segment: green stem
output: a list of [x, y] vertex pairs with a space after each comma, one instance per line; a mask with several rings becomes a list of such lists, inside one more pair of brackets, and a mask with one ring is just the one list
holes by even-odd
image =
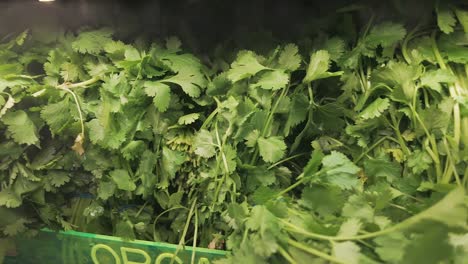
[[438, 150], [437, 143], [433, 135], [430, 134], [427, 128], [417, 112], [416, 111], [411, 105], [410, 108], [412, 112], [412, 113], [415, 118], [419, 123], [423, 129], [431, 145], [432, 149], [431, 148], [428, 152], [431, 156], [434, 162], [436, 169], [436, 174], [438, 179], [440, 179], [442, 175], [442, 170], [440, 164], [439, 154]]
[[190, 222], [194, 213], [195, 208], [197, 200], [197, 196], [193, 201], [187, 218], [184, 228], [183, 232], [176, 250], [170, 263], [173, 264], [175, 260], [175, 258], [180, 251], [185, 245], [185, 238], [187, 234], [189, 226], [190, 226]]
[[330, 145], [330, 148], [344, 148], [349, 151], [352, 151], [352, 148], [348, 146], [342, 142], [332, 137], [328, 136], [322, 136], [321, 138], [329, 140], [327, 141], [332, 141], [336, 143], [334, 145]]
[[66, 87], [62, 87], [58, 89], [60, 89], [65, 91], [71, 94], [74, 99], [77, 109], [79, 116], [81, 127], [81, 133], [84, 140], [85, 137], [85, 131], [84, 124], [84, 120], [81, 108], [77, 95], [71, 90]]
[[452, 172], [451, 173], [449, 169], [448, 171], [450, 172], [448, 174], [443, 176], [442, 181], [442, 183], [449, 183], [452, 177], [452, 175], [455, 175], [455, 179], [458, 185], [460, 186], [463, 184], [462, 183], [458, 174], [455, 166], [455, 162], [452, 156], [452, 152], [449, 147], [446, 138], [444, 138], [443, 141], [444, 146], [446, 150], [447, 156], [447, 162], [450, 164]]
[[147, 200], [139, 210], [136, 214], [135, 217], [135, 218], [139, 217], [139, 216], [149, 202], [149, 200]]
[[[461, 132], [461, 120], [460, 107], [458, 102], [456, 100], [453, 107], [453, 115], [454, 119], [453, 123], [454, 127], [453, 129], [454, 133], [454, 140], [456, 145], [458, 145], [460, 144]], [[455, 95], [455, 89], [452, 87], [450, 87], [450, 92], [452, 95], [452, 97], [457, 97], [459, 96]]]
[[410, 211], [406, 208], [402, 206], [392, 203], [389, 203], [389, 206], [399, 209], [408, 213], [411, 213], [411, 211]]
[[324, 253], [323, 252], [311, 247], [312, 246], [302, 244], [291, 239], [289, 239], [288, 242], [288, 244], [299, 249], [308, 253], [324, 259], [329, 261], [333, 263], [344, 264], [346, 263], [340, 260], [334, 257]]
[[279, 197], [283, 195], [297, 187], [305, 182], [305, 178], [300, 178], [305, 174], [302, 174], [297, 177], [301, 179], [296, 182], [280, 192], [275, 196]]
[[441, 69], [447, 69], [447, 66], [439, 51], [437, 46], [436, 37], [437, 31], [433, 31], [431, 38], [432, 50], [436, 59], [436, 60], [439, 65]]
[[221, 181], [218, 185], [216, 189], [214, 199], [211, 208], [213, 209], [217, 201], [219, 193], [229, 173], [229, 168], [227, 160], [225, 153], [224, 155], [223, 147], [219, 134], [217, 123], [215, 123], [215, 129], [217, 144], [222, 160], [224, 168], [224, 173], [221, 179]]
[[[448, 158], [447, 158], [445, 163], [445, 167], [443, 173], [442, 180], [440, 181], [444, 182], [447, 180], [444, 180], [448, 177], [452, 177], [450, 175], [453, 173], [452, 168], [452, 167]], [[450, 181], [449, 179], [448, 181]]]
[[375, 14], [373, 13], [372, 13], [370, 18], [367, 24], [366, 23], [366, 27], [364, 31], [363, 37], [367, 36], [368, 33], [372, 25], [375, 18]]
[[251, 159], [249, 164], [254, 165], [254, 164], [258, 158], [259, 152], [259, 150], [257, 146], [254, 151]]
[[[457, 82], [454, 84], [449, 85], [449, 91], [451, 96], [455, 101], [453, 108], [454, 125], [453, 130], [454, 135], [454, 139], [457, 145], [459, 145], [461, 136], [461, 120], [460, 107], [458, 101], [456, 100], [459, 95], [458, 91], [462, 89], [458, 89], [459, 85], [460, 86]], [[446, 65], [444, 60], [438, 48], [436, 40], [436, 31], [434, 31], [432, 35], [431, 41], [432, 45], [432, 49], [438, 63], [441, 69], [445, 70], [449, 70], [450, 72], [454, 74], [453, 70], [447, 65]]]
[[60, 85], [57, 86], [58, 89], [65, 89], [63, 88], [72, 89], [82, 87], [86, 87], [99, 81], [100, 79], [101, 78], [96, 76], [86, 81], [85, 81], [77, 83], [64, 83]]
[[195, 209], [195, 227], [193, 240], [191, 262], [191, 264], [195, 264], [196, 248], [197, 244], [198, 228], [198, 209]]
[[[439, 158], [431, 148], [429, 145], [429, 139], [426, 138], [426, 140], [424, 140], [423, 146], [425, 151], [426, 151], [434, 162], [434, 164], [436, 168], [436, 175], [437, 181], [440, 181], [442, 177], [442, 172], [441, 168], [440, 161], [436, 162]], [[428, 171], [428, 174], [431, 176], [431, 171]], [[433, 177], [429, 177], [431, 178]]]
[[166, 210], [159, 214], [155, 219], [153, 223], [153, 240], [156, 242], [160, 240], [157, 240], [155, 235], [156, 233], [156, 224], [160, 217], [165, 214], [169, 212], [174, 210], [183, 209], [188, 210], [188, 208], [186, 207], [181, 206], [177, 206]]
[[287, 86], [287, 87], [283, 89], [278, 99], [273, 107], [270, 112], [261, 135], [264, 137], [267, 136], [267, 133], [273, 120], [274, 115], [276, 110], [279, 105], [280, 102], [282, 101], [289, 89], [289, 86]]
[[359, 99], [356, 106], [355, 105], [354, 110], [358, 112], [361, 111], [367, 101], [369, 97], [372, 93], [373, 89], [366, 89], [364, 93]]
[[461, 140], [465, 146], [465, 147], [468, 146], [468, 117], [463, 117], [461, 121], [461, 124], [462, 136]]
[[287, 251], [280, 246], [278, 247], [278, 251], [283, 257], [284, 258], [291, 264], [297, 264], [297, 263]]
[[429, 108], [431, 106], [429, 101], [429, 97], [428, 93], [426, 89], [422, 89], [424, 100], [424, 104], [426, 108]]
[[309, 154], [307, 153], [302, 153], [298, 154], [288, 157], [277, 162], [268, 167], [267, 170], [269, 170], [283, 163], [296, 158]]
[[468, 167], [466, 167], [465, 170], [463, 178], [463, 180], [462, 185], [466, 188], [464, 189], [468, 188]]
[[200, 129], [206, 129], [206, 127], [207, 127], [210, 122], [211, 124], [212, 119], [217, 115], [219, 111], [219, 107], [217, 107], [206, 119], [202, 125]]
[[410, 154], [410, 152], [404, 140], [400, 131], [399, 126], [400, 120], [397, 121], [395, 116], [394, 116], [392, 112], [390, 115], [392, 123], [392, 126], [397, 137], [397, 139], [400, 145], [405, 156], [409, 156]]
[[246, 228], [243, 233], [241, 244], [242, 245], [244, 244], [246, 240], [249, 233], [249, 230], [250, 229]]
[[402, 49], [402, 54], [405, 60], [408, 64], [410, 64], [412, 63], [412, 59], [409, 53], [408, 52], [408, 48], [407, 48], [409, 41], [416, 37], [415, 34], [420, 27], [422, 23], [418, 23], [407, 35], [403, 41], [401, 49]]
[[294, 152], [299, 146], [302, 140], [302, 139], [306, 134], [309, 129], [313, 124], [313, 111], [312, 106], [309, 106], [309, 110], [308, 117], [306, 124], [303, 129], [298, 135], [295, 139], [290, 149], [290, 154], [294, 153]]
[[379, 145], [386, 140], [390, 138], [389, 136], [384, 136], [386, 137], [381, 138], [359, 156], [354, 162], [354, 163], [358, 163], [362, 158]]
[[[276, 110], [278, 106], [281, 101], [285, 96], [289, 89], [289, 86], [285, 87], [287, 88], [283, 88], [279, 97], [272, 109], [271, 109], [263, 128], [261, 135], [262, 137], [266, 137], [267, 136], [267, 132], [270, 130], [270, 126], [273, 120], [274, 115]], [[257, 160], [259, 155], [259, 151], [258, 146], [256, 146], [249, 164], [253, 165], [255, 164]]]

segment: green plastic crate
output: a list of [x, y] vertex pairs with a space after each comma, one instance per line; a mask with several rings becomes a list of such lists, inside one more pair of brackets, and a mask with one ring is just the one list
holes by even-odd
[[127, 241], [116, 237], [71, 231], [65, 232], [57, 232], [46, 230], [42, 230], [37, 236], [32, 239], [20, 238], [16, 240], [16, 256], [10, 256], [5, 259], [5, 264], [56, 264], [60, 263], [69, 264], [85, 264], [89, 263], [102, 264], [163, 264], [170, 263], [174, 257], [173, 263], [192, 263], [192, 252], [195, 251], [194, 264], [210, 264], [215, 260], [224, 257], [227, 253], [226, 251], [187, 247], [179, 251], [175, 257], [177, 245], [165, 243], [153, 242], [137, 240]]

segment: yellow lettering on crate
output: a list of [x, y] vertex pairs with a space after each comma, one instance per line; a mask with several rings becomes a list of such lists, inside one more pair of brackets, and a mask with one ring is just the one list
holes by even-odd
[[[121, 251], [123, 262], [125, 264], [149, 264], [151, 263], [151, 259], [147, 252], [143, 251], [145, 250], [137, 249], [133, 248], [121, 247]], [[128, 258], [127, 252], [128, 253], [130, 253], [142, 255], [145, 259], [145, 261], [143, 262], [138, 262], [130, 261]]]
[[156, 264], [162, 264], [162, 261], [166, 259], [171, 260], [174, 258], [174, 261], [178, 263], [179, 264], [183, 264], [183, 262], [180, 258], [175, 255], [171, 253], [162, 253], [156, 258], [155, 263]]
[[210, 263], [209, 259], [205, 258], [200, 258], [198, 262], [198, 264], [210, 264]]
[[[97, 251], [101, 249], [101, 250], [105, 250], [111, 253], [115, 261], [114, 263], [117, 264], [121, 264], [120, 258], [119, 257], [117, 253], [110, 247], [106, 245], [102, 244], [97, 244], [93, 246], [91, 252], [91, 256], [94, 264], [100, 264], [100, 263], [97, 257]], [[104, 263], [107, 264], [109, 263]]]

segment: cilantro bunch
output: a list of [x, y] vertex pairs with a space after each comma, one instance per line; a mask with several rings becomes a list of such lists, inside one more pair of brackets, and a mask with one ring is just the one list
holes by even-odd
[[[374, 16], [353, 34], [318, 34], [315, 40], [305, 40], [300, 44], [284, 43], [267, 52], [216, 49], [215, 55], [198, 56], [185, 52], [178, 38], [172, 37], [159, 44], [141, 39], [130, 44], [117, 40], [110, 29], [47, 33], [26, 32], [1, 38], [0, 50], [0, 235], [7, 238], [34, 235], [41, 227], [109, 234], [126, 238], [178, 243], [181, 251], [184, 245], [229, 249], [233, 254], [218, 263], [311, 263], [418, 263], [463, 262], [467, 257], [468, 206], [466, 196], [468, 181], [468, 68], [467, 11], [460, 6], [436, 2], [435, 17], [412, 28], [401, 23], [377, 20]], [[356, 7], [339, 11], [356, 13]]]

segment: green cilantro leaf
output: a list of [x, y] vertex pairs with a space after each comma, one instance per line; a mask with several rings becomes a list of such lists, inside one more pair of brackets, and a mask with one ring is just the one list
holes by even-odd
[[349, 237], [357, 235], [361, 228], [362, 224], [360, 220], [356, 218], [349, 218], [341, 225], [338, 234], [338, 236], [347, 237]]
[[99, 30], [84, 32], [80, 33], [76, 39], [72, 44], [73, 49], [78, 52], [83, 53], [98, 54], [105, 49], [103, 48], [107, 43], [112, 41], [112, 32], [104, 29], [103, 30]]
[[204, 88], [206, 84], [206, 80], [203, 76], [201, 72], [195, 72], [195, 73], [191, 70], [187, 71], [179, 71], [177, 75], [160, 81], [161, 82], [165, 82], [174, 83], [180, 86], [184, 92], [190, 96], [195, 98], [200, 96], [201, 92], [201, 88]]
[[173, 36], [166, 39], [166, 48], [171, 52], [176, 52], [180, 51], [181, 43], [180, 39], [176, 37]]
[[465, 33], [468, 33], [468, 11], [457, 8], [456, 10], [455, 8], [455, 13], [459, 21], [463, 28]]
[[45, 105], [41, 111], [41, 118], [46, 122], [49, 127], [51, 132], [55, 135], [61, 134], [66, 128], [78, 123], [73, 118], [74, 111], [73, 113], [72, 106], [67, 96], [65, 99], [60, 101], [56, 103], [52, 103]]
[[69, 173], [68, 173], [64, 171], [49, 171], [48, 174], [50, 181], [51, 184], [56, 187], [59, 187], [70, 181], [70, 178]]
[[406, 31], [403, 25], [389, 22], [384, 22], [373, 27], [370, 33], [365, 39], [366, 45], [372, 48], [376, 48], [377, 46], [388, 47], [393, 45], [404, 38], [406, 34]]
[[364, 167], [366, 175], [370, 177], [385, 177], [388, 182], [392, 182], [396, 179], [400, 178], [402, 169], [400, 165], [396, 162], [391, 162], [386, 159], [382, 158], [377, 158], [375, 159], [369, 159], [364, 161]]
[[348, 199], [345, 205], [343, 206], [342, 211], [342, 215], [346, 217], [355, 218], [363, 220], [365, 222], [373, 222], [374, 215], [374, 211], [373, 209], [363, 195], [353, 195], [348, 198]]
[[441, 69], [437, 69], [437, 70], [428, 71], [421, 77], [421, 81], [420, 85], [424, 87], [428, 87], [440, 93], [442, 92], [442, 88], [441, 83], [452, 83], [456, 82], [456, 78], [450, 71]]
[[169, 200], [168, 207], [173, 207], [180, 206], [181, 204], [184, 193], [183, 191], [179, 191], [181, 192], [177, 192], [170, 195]]
[[262, 236], [269, 232], [274, 233], [272, 234], [277, 234], [280, 230], [281, 225], [277, 218], [267, 209], [267, 207], [260, 205], [256, 205], [258, 206], [253, 207], [249, 217], [246, 222], [246, 227], [253, 231], [258, 231]]
[[79, 66], [78, 66], [75, 64], [68, 62], [63, 64], [62, 64], [60, 68], [61, 68], [60, 74], [65, 82], [73, 82], [79, 80], [83, 75], [83, 73]]
[[180, 168], [182, 164], [186, 161], [186, 155], [184, 155], [184, 153], [178, 151], [172, 150], [166, 147], [163, 147], [162, 156], [162, 166], [163, 172], [167, 175], [168, 179], [172, 179]]
[[468, 43], [468, 36], [466, 33], [459, 31], [455, 31], [449, 35], [445, 35], [440, 36], [438, 43], [439, 48], [440, 52], [444, 59], [452, 62], [465, 64], [468, 63], [468, 56], [466, 56], [468, 49], [467, 45]]
[[231, 64], [231, 68], [228, 72], [227, 76], [229, 80], [230, 80], [234, 83], [243, 79], [248, 78], [267, 68], [260, 64], [256, 58], [256, 54], [250, 51], [241, 51], [238, 55], [236, 60]]
[[262, 235], [256, 234], [254, 234], [251, 239], [252, 239], [251, 243], [255, 245], [254, 249], [253, 249], [255, 253], [263, 257], [268, 257], [277, 252], [279, 246], [273, 234], [269, 233], [266, 233]]
[[374, 239], [374, 241], [378, 246], [375, 251], [380, 257], [383, 260], [390, 263], [401, 263], [402, 258], [406, 251], [406, 247], [409, 243], [409, 241], [402, 233], [398, 232], [394, 232], [384, 236], [380, 236]]
[[426, 151], [416, 150], [408, 159], [408, 166], [412, 169], [413, 173], [417, 174], [427, 170], [432, 163], [432, 159]]
[[304, 177], [310, 177], [314, 175], [319, 169], [319, 167], [322, 162], [322, 160], [324, 156], [323, 152], [320, 150], [314, 150], [312, 153], [310, 160], [308, 162], [304, 168]]
[[104, 51], [111, 54], [118, 55], [120, 52], [122, 56], [123, 55], [128, 46], [124, 43], [121, 41], [109, 41], [105, 43], [103, 47]]
[[405, 249], [403, 258], [400, 263], [425, 263], [434, 264], [442, 262], [451, 259], [453, 250], [451, 246], [448, 241], [448, 235], [447, 228], [443, 226], [439, 225], [432, 225], [428, 228], [421, 234], [416, 235], [414, 239], [408, 245]]
[[14, 141], [20, 144], [27, 144], [29, 145], [38, 143], [39, 141], [37, 129], [35, 125], [24, 110], [18, 110], [16, 111], [11, 111], [5, 114], [5, 115], [2, 119], [3, 123], [8, 126], [8, 130], [11, 134]]
[[260, 154], [264, 161], [272, 163], [277, 161], [284, 157], [287, 147], [282, 137], [268, 137], [270, 138], [259, 137], [257, 142], [258, 144]]
[[171, 90], [169, 86], [160, 82], [146, 81], [145, 84], [145, 93], [149, 96], [154, 97], [153, 102], [157, 109], [161, 112], [165, 112], [168, 108], [170, 103], [171, 95]]
[[428, 61], [432, 63], [435, 63], [436, 59], [432, 50], [432, 41], [430, 37], [428, 36], [423, 36], [425, 37], [418, 38], [413, 41], [409, 43], [408, 48], [411, 52], [411, 53], [414, 63], [419, 63], [423, 61]]
[[130, 176], [126, 170], [118, 169], [119, 170], [115, 170], [111, 171], [109, 175], [116, 184], [119, 189], [128, 191], [132, 191], [136, 189], [136, 185], [135, 184], [130, 177]]
[[0, 108], [1, 106], [0, 113], [0, 118], [10, 109], [15, 105], [15, 101], [13, 97], [10, 95], [8, 95], [8, 98], [6, 102], [4, 100], [2, 96], [0, 96], [0, 101], [3, 101], [3, 103], [0, 103]]
[[373, 102], [360, 113], [360, 118], [365, 119], [363, 120], [379, 117], [383, 112], [389, 108], [390, 104], [390, 102], [388, 98], [378, 98]]
[[115, 228], [115, 236], [121, 237], [125, 239], [132, 240], [136, 239], [136, 238], [133, 226], [129, 221], [124, 221], [120, 220], [122, 221], [118, 221]]
[[202, 129], [196, 134], [193, 145], [195, 149], [195, 153], [200, 156], [205, 158], [209, 158], [213, 157], [216, 153], [215, 145], [211, 134], [209, 131]]
[[178, 124], [181, 125], [188, 125], [193, 123], [200, 118], [200, 114], [198, 113], [192, 113], [190, 114], [189, 114], [182, 116], [178, 119]]
[[292, 99], [290, 106], [291, 109], [290, 109], [286, 123], [284, 127], [284, 135], [286, 136], [290, 134], [292, 128], [293, 128], [302, 122], [306, 120], [308, 112], [309, 112], [309, 102], [306, 97], [301, 94], [295, 94]]
[[335, 37], [328, 39], [323, 45], [323, 49], [328, 51], [331, 60], [333, 61], [337, 61], [342, 57], [344, 52], [345, 52], [345, 43], [343, 39], [336, 37]]
[[446, 6], [440, 6], [436, 9], [437, 17], [437, 23], [441, 31], [445, 33], [445, 34], [449, 34], [453, 32], [454, 31], [454, 27], [456, 23], [455, 15], [454, 15], [453, 11]]
[[332, 77], [333, 76], [338, 76], [344, 73], [340, 71], [335, 73], [328, 72], [330, 63], [330, 54], [325, 50], [319, 50], [310, 55], [310, 62], [307, 69], [306, 74], [303, 80], [303, 83], [308, 83], [315, 80]]
[[103, 128], [98, 119], [94, 119], [87, 123], [87, 124], [90, 131], [89, 136], [91, 141], [96, 144], [102, 141], [105, 137], [105, 133]]
[[372, 79], [378, 83], [385, 83], [392, 87], [396, 87], [392, 95], [392, 99], [406, 103], [411, 101], [415, 95], [415, 91], [416, 87], [414, 82], [422, 75], [422, 67], [419, 65], [409, 65], [402, 62], [390, 61], [385, 67], [376, 71], [372, 74]]
[[224, 145], [222, 149], [224, 156], [225, 159], [222, 158], [224, 157], [220, 157], [223, 163], [226, 162], [225, 165], [227, 166], [223, 166], [223, 171], [227, 174], [232, 173], [236, 170], [237, 164], [236, 160], [237, 156], [237, 153], [235, 149], [230, 145]]
[[0, 191], [0, 206], [4, 206], [8, 208], [15, 208], [19, 207], [22, 203], [22, 200], [20, 196], [12, 190], [7, 188], [4, 188], [4, 189]]
[[303, 189], [300, 203], [308, 208], [318, 212], [321, 216], [326, 216], [338, 213], [342, 210], [342, 208], [345, 203], [345, 197], [342, 191], [337, 187], [328, 187], [318, 185], [313, 187], [314, 188], [308, 187]]
[[142, 53], [136, 48], [132, 46], [127, 46], [125, 50], [124, 55], [126, 61], [136, 62], [140, 63], [142, 59]]
[[346, 241], [348, 242], [333, 243], [332, 246], [333, 256], [338, 260], [339, 260], [344, 263], [355, 264], [361, 263], [360, 262], [360, 247], [356, 244], [354, 242]]
[[[154, 173], [155, 168], [158, 162], [157, 155], [150, 150], [146, 149], [142, 154], [139, 160], [139, 164], [137, 172], [136, 171], [135, 176], [141, 180], [141, 184], [138, 187], [137, 192], [142, 194], [145, 199], [151, 194], [152, 196], [157, 181], [158, 179]], [[171, 168], [164, 165], [166, 164], [162, 164], [162, 170], [161, 177], [159, 185], [163, 185], [168, 183], [164, 181], [169, 179], [168, 172], [168, 168]], [[163, 159], [165, 159], [164, 156], [165, 153], [163, 153]]]
[[211, 96], [222, 95], [227, 94], [231, 86], [231, 82], [230, 81], [227, 77], [227, 72], [224, 72], [214, 77], [210, 83], [208, 85], [206, 92], [207, 95]]
[[341, 153], [336, 151], [332, 151], [329, 155], [325, 156], [322, 160], [323, 167], [322, 170], [324, 170], [326, 174], [326, 181], [331, 184], [339, 187], [343, 189], [351, 189], [359, 187], [359, 179], [357, 178], [357, 174], [360, 170], [360, 168], [350, 161], [345, 155]]
[[132, 160], [139, 157], [143, 152], [146, 148], [145, 142], [141, 140], [137, 140], [135, 141], [130, 141], [127, 145], [122, 148], [122, 154], [124, 158], [128, 160]]
[[268, 71], [262, 74], [257, 82], [251, 85], [254, 88], [260, 88], [270, 90], [277, 90], [286, 87], [286, 86], [289, 82], [289, 75], [283, 71], [279, 70], [274, 70], [272, 71]]
[[265, 186], [261, 186], [255, 191], [252, 197], [254, 202], [258, 205], [262, 205], [266, 203], [277, 195], [277, 191], [275, 191], [270, 188]]
[[295, 44], [287, 44], [281, 52], [279, 56], [278, 63], [280, 68], [289, 71], [294, 71], [298, 69], [300, 67], [301, 63], [301, 57], [299, 53], [298, 48]]
[[258, 139], [260, 136], [260, 131], [259, 131], [255, 129], [249, 133], [245, 139], [246, 141], [246, 146], [250, 147], [252, 148], [256, 146]]

